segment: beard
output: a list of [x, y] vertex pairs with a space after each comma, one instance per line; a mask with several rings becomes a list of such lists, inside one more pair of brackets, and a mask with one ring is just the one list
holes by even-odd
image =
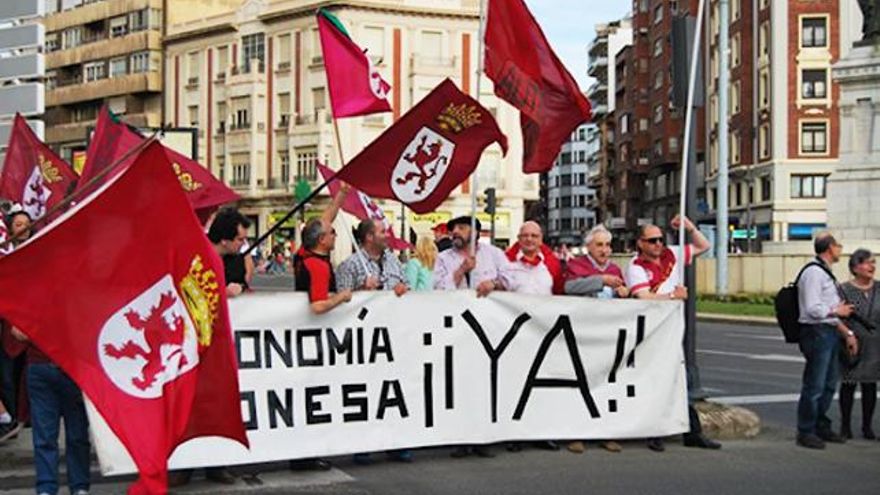
[[452, 239], [453, 246], [457, 249], [461, 249], [466, 246], [467, 246], [467, 241], [462, 238], [457, 236], [453, 236]]

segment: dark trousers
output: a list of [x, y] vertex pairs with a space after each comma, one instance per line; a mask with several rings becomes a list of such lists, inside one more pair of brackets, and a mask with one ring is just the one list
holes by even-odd
[[0, 398], [11, 416], [16, 417], [17, 411], [18, 387], [16, 386], [19, 382], [20, 368], [18, 366], [20, 359], [9, 357], [0, 345]]
[[802, 388], [798, 406], [798, 434], [816, 434], [820, 431], [831, 431], [831, 421], [827, 416], [839, 379], [839, 362], [838, 357], [840, 337], [837, 331], [832, 325], [802, 325], [799, 347], [806, 360], [802, 382]]
[[36, 492], [54, 495], [58, 492], [58, 472], [59, 452], [58, 443], [60, 420], [64, 420], [66, 444], [65, 449], [67, 465], [68, 482], [71, 493], [80, 490], [88, 490], [90, 486], [90, 443], [88, 435], [88, 423], [81, 393], [73, 381], [56, 366], [52, 364], [30, 364], [26, 372], [31, 411], [36, 474]]

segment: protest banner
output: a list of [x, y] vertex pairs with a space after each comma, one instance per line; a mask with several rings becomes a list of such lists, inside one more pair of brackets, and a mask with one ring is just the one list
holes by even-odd
[[[168, 462], [171, 468], [242, 464], [416, 447], [545, 439], [615, 439], [655, 437], [685, 432], [688, 428], [686, 384], [682, 346], [683, 314], [681, 302], [546, 297], [499, 293], [478, 300], [473, 291], [408, 293], [400, 298], [389, 292], [356, 293], [352, 301], [322, 316], [311, 315], [305, 294], [289, 292], [252, 293], [229, 301], [240, 373], [241, 405], [251, 449], [221, 438], [199, 438], [181, 445]], [[105, 474], [133, 473], [133, 463], [92, 408], [89, 412], [100, 463]]]

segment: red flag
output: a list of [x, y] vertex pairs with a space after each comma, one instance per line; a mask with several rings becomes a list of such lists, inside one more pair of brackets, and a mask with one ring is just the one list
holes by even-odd
[[524, 149], [523, 168], [524, 173], [539, 173], [549, 171], [559, 153], [562, 143], [566, 141], [576, 127], [592, 118], [590, 103], [580, 91], [571, 75], [559, 60], [547, 41], [542, 31], [522, 0], [489, 0], [489, 5], [485, 39], [485, 73], [495, 84], [495, 94], [520, 110]]
[[0, 217], [0, 255], [5, 255], [9, 253], [13, 250], [12, 242], [7, 242], [10, 236], [9, 231], [1, 214]]
[[417, 213], [431, 212], [445, 200], [454, 188], [463, 182], [476, 168], [483, 150], [494, 142], [498, 142], [506, 154], [507, 142], [491, 113], [472, 98], [460, 91], [451, 80], [447, 79], [339, 171], [337, 178], [373, 197], [395, 199], [404, 203]]
[[336, 118], [364, 115], [392, 111], [387, 98], [391, 88], [389, 84], [383, 80], [365, 52], [353, 42], [341, 22], [333, 14], [321, 8], [317, 14], [317, 19], [333, 115]]
[[[105, 108], [99, 114], [94, 134], [89, 146], [86, 163], [79, 181], [79, 188], [88, 188], [91, 193], [100, 185], [132, 164], [137, 157], [137, 153], [132, 153], [125, 159], [115, 165], [113, 170], [92, 186], [87, 186], [89, 182], [132, 150], [143, 144], [146, 139], [123, 123], [115, 121], [109, 110]], [[171, 165], [194, 210], [214, 209], [224, 204], [234, 202], [240, 199], [239, 195], [218, 180], [204, 167], [197, 162], [167, 147], [161, 146]]]
[[33, 220], [41, 218], [67, 195], [76, 179], [76, 175], [71, 167], [38, 138], [21, 115], [17, 114], [15, 118], [0, 179], [0, 197], [19, 203]]
[[[393, 229], [384, 212], [370, 197], [357, 189], [353, 188], [350, 194], [347, 195], [345, 201], [342, 206], [342, 209], [360, 220], [371, 219], [382, 224], [386, 233], [388, 240], [388, 247], [395, 250], [406, 250], [412, 247], [409, 243], [399, 238], [394, 234]], [[335, 173], [332, 169], [319, 163], [317, 167], [326, 182], [334, 177]], [[331, 197], [335, 197], [341, 187], [340, 181], [332, 180], [328, 186]]]
[[240, 408], [238, 379], [227, 307], [223, 265], [199, 224], [159, 143], [151, 143], [128, 169], [9, 255], [0, 259], [0, 315], [24, 332], [33, 343], [69, 375], [92, 402], [135, 461], [141, 476], [128, 493], [166, 493], [167, 458], [178, 445], [189, 439], [202, 436], [223, 436], [247, 445]]

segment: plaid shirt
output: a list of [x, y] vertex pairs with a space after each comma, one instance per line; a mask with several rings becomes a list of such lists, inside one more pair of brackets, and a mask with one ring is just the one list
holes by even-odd
[[[380, 283], [380, 290], [393, 290], [399, 283], [407, 284], [402, 265], [390, 250], [386, 250], [378, 261], [371, 258], [362, 250], [354, 253], [337, 267], [336, 274], [337, 286], [339, 290], [349, 289], [354, 290], [362, 290], [368, 276], [377, 276]], [[369, 274], [365, 270], [365, 266], [369, 269]]]

